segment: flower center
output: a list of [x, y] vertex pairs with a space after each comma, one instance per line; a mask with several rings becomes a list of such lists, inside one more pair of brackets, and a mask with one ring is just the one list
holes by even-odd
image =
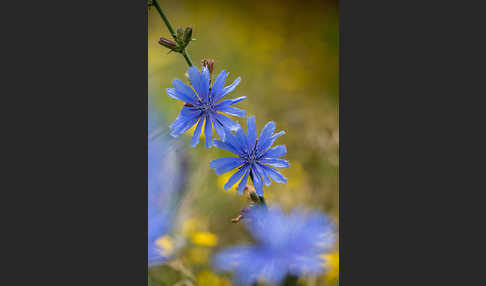
[[212, 104], [204, 104], [200, 106], [200, 109], [204, 112], [212, 111], [214, 107]]
[[249, 153], [248, 160], [251, 165], [252, 164], [256, 162], [257, 160], [257, 156], [256, 145], [257, 145], [256, 143], [253, 149], [254, 150], [250, 150], [250, 155]]

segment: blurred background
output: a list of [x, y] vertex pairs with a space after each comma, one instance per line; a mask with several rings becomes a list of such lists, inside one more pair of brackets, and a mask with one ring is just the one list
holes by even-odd
[[[239, 76], [243, 79], [240, 84], [227, 98], [248, 97], [235, 106], [256, 117], [258, 132], [269, 120], [277, 123], [276, 131], [285, 130], [286, 134], [277, 140], [275, 144], [286, 144], [288, 153], [285, 157], [291, 164], [290, 168], [280, 170], [289, 179], [287, 184], [274, 183], [264, 188], [267, 205], [278, 203], [287, 211], [296, 206], [319, 210], [329, 215], [338, 223], [338, 179], [339, 157], [338, 103], [339, 95], [338, 12], [337, 1], [158, 1], [174, 28], [192, 26], [195, 40], [188, 45], [187, 52], [198, 69], [202, 58], [215, 59], [215, 76], [223, 69], [229, 72], [227, 85]], [[231, 285], [231, 276], [214, 273], [210, 265], [212, 253], [224, 247], [252, 241], [243, 223], [234, 224], [230, 223], [248, 203], [246, 196], [237, 194], [235, 189], [224, 191], [223, 186], [233, 172], [218, 177], [209, 167], [210, 161], [231, 153], [216, 148], [206, 149], [201, 142], [196, 148], [190, 148], [189, 143], [193, 129], [177, 139], [170, 138], [167, 126], [174, 121], [183, 104], [167, 96], [165, 89], [171, 87], [173, 77], [188, 82], [184, 74], [188, 67], [181, 54], [169, 53], [167, 49], [158, 44], [159, 37], [172, 38], [155, 8], [149, 10], [148, 35], [148, 75], [149, 107], [165, 125], [164, 137], [173, 160], [180, 161], [178, 169], [183, 173], [184, 181], [179, 192], [177, 212], [173, 219], [171, 231], [158, 241], [171, 257], [167, 263], [151, 268], [152, 285]], [[327, 255], [328, 272], [320, 277], [304, 277], [298, 282], [302, 285], [338, 285], [338, 255], [336, 246], [335, 251]], [[246, 118], [232, 117], [239, 121], [246, 131]]]

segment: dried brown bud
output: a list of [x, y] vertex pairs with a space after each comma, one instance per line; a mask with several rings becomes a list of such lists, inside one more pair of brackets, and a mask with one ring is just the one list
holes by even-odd
[[239, 215], [235, 218], [234, 218], [231, 220], [233, 224], [234, 223], [238, 223], [243, 217], [243, 215], [239, 214], [241, 215]]
[[177, 49], [177, 44], [174, 42], [170, 40], [163, 37], [161, 37], [158, 43], [161, 45], [174, 51]]

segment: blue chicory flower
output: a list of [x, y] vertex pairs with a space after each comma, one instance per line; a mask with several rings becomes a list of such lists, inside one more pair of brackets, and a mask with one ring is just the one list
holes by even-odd
[[229, 99], [218, 102], [222, 98], [234, 90], [241, 80], [239, 76], [230, 86], [224, 87], [226, 79], [229, 73], [221, 71], [210, 88], [210, 73], [207, 67], [203, 67], [200, 73], [196, 66], [191, 66], [188, 70], [189, 78], [193, 88], [176, 78], [172, 83], [175, 88], [168, 88], [166, 91], [169, 96], [182, 101], [186, 103], [175, 120], [170, 127], [172, 137], [178, 137], [197, 123], [191, 142], [191, 146], [194, 147], [198, 144], [204, 121], [205, 123], [205, 146], [208, 148], [212, 146], [212, 125], [220, 137], [223, 141], [225, 137], [225, 129], [235, 130], [238, 126], [232, 119], [222, 114], [223, 113], [241, 117], [245, 115], [245, 110], [230, 106], [246, 98], [246, 96], [239, 97], [235, 99]]
[[302, 275], [318, 275], [325, 270], [323, 255], [329, 251], [335, 243], [335, 226], [328, 217], [319, 212], [307, 213], [297, 207], [287, 216], [278, 206], [268, 210], [262, 207], [251, 209], [246, 217], [248, 221], [247, 225], [253, 237], [257, 240], [257, 245], [246, 245], [227, 248], [216, 254], [213, 261], [214, 268], [219, 271], [234, 272], [235, 283], [239, 285], [250, 285], [260, 279], [271, 284], [279, 284], [288, 275], [293, 275], [298, 277]]
[[275, 122], [267, 122], [257, 139], [257, 132], [255, 119], [252, 115], [247, 121], [248, 130], [246, 135], [241, 127], [237, 128], [235, 136], [231, 131], [226, 130], [225, 141], [214, 140], [214, 145], [238, 155], [238, 157], [225, 157], [214, 160], [210, 163], [210, 168], [215, 169], [216, 174], [220, 175], [233, 169], [240, 168], [237, 172], [233, 174], [224, 186], [225, 191], [229, 189], [239, 180], [243, 177], [237, 188], [237, 193], [242, 193], [246, 185], [249, 175], [252, 180], [258, 195], [263, 197], [263, 183], [267, 186], [271, 184], [270, 178], [279, 183], [286, 183], [287, 179], [278, 171], [272, 167], [281, 168], [287, 168], [290, 166], [288, 161], [278, 158], [286, 154], [286, 149], [285, 145], [280, 145], [270, 148], [276, 139], [286, 132], [281, 131], [273, 135], [276, 127]]
[[156, 243], [158, 239], [169, 233], [172, 226], [172, 220], [175, 214], [175, 202], [182, 192], [184, 185], [184, 176], [183, 159], [181, 155], [175, 156], [175, 151], [170, 148], [170, 144], [168, 138], [164, 129], [165, 123], [153, 109], [150, 108], [148, 122], [148, 265], [151, 266], [163, 262], [169, 258]]
[[154, 209], [150, 207], [150, 203], [149, 201], [148, 216], [148, 265], [150, 266], [166, 261], [169, 257], [163, 253], [163, 251], [157, 244], [157, 240], [167, 234], [170, 230], [172, 218], [171, 217], [171, 212], [167, 212], [161, 211], [160, 212], [154, 211]]

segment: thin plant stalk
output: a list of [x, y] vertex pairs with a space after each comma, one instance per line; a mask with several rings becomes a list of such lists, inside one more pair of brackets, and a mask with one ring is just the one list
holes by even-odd
[[[175, 41], [177, 39], [176, 34], [170, 23], [168, 19], [161, 8], [157, 0], [153, 0], [153, 5], [155, 6], [161, 17], [168, 29]], [[189, 67], [194, 65], [193, 64], [190, 58], [185, 49], [180, 53], [184, 56], [184, 57], [186, 61], [189, 66]]]

